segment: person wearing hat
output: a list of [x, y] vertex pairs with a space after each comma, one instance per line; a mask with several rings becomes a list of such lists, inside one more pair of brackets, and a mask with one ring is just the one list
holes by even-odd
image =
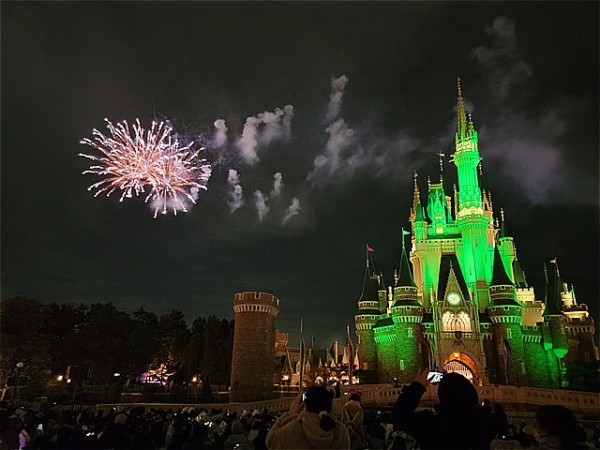
[[344, 424], [330, 416], [333, 403], [333, 396], [323, 385], [309, 387], [304, 396], [304, 402], [300, 395], [293, 400], [288, 413], [284, 413], [275, 423], [267, 435], [266, 440], [267, 448], [271, 450], [298, 449], [350, 449], [350, 439], [348, 431]]

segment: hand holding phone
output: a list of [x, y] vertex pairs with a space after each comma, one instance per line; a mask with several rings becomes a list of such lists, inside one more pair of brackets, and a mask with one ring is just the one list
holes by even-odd
[[444, 373], [439, 371], [430, 371], [427, 376], [427, 380], [432, 384], [437, 384], [442, 380]]

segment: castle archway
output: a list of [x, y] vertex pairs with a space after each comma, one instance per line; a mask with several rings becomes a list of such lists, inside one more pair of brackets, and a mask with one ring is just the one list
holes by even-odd
[[468, 354], [461, 352], [452, 352], [445, 361], [443, 367], [445, 371], [449, 373], [454, 372], [458, 373], [462, 375], [475, 385], [479, 385], [480, 381], [478, 377], [478, 370], [475, 362]]

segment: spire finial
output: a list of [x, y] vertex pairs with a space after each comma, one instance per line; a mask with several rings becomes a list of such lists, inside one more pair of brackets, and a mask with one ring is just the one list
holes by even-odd
[[505, 218], [504, 209], [502, 208], [501, 207], [500, 211], [502, 223], [506, 222], [505, 221]]
[[465, 109], [464, 100], [463, 102], [461, 83], [460, 77], [457, 77], [458, 98], [457, 113], [457, 138], [461, 139], [467, 136], [467, 119]]
[[443, 159], [446, 155], [445, 154], [441, 152], [437, 152], [438, 157], [439, 157], [440, 175], [440, 181], [441, 181], [443, 173]]

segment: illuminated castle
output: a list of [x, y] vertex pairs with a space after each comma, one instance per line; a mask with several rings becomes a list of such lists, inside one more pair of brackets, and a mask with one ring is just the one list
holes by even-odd
[[[499, 222], [494, 213], [490, 194], [480, 187], [480, 157], [477, 132], [470, 116], [466, 113], [459, 80], [457, 131], [455, 137], [455, 151], [450, 157], [457, 170], [458, 188], [454, 185], [453, 197], [448, 196], [441, 171], [438, 183], [428, 182], [427, 204], [423, 205], [415, 175], [413, 206], [410, 213], [411, 233], [402, 230], [402, 247], [399, 268], [395, 274], [393, 287], [386, 289], [381, 276], [374, 272], [368, 246], [364, 286], [355, 320], [361, 378], [387, 382], [394, 380], [404, 383], [412, 381], [419, 370], [433, 367], [461, 373], [478, 385], [507, 384], [553, 388], [570, 386], [570, 368], [576, 364], [598, 361], [598, 350], [594, 343], [594, 323], [585, 305], [576, 303], [574, 292], [561, 281], [556, 260], [547, 286], [545, 302], [537, 300], [519, 264], [515, 243], [509, 233], [501, 209]], [[405, 235], [411, 235], [412, 246], [409, 253], [405, 247]]]

